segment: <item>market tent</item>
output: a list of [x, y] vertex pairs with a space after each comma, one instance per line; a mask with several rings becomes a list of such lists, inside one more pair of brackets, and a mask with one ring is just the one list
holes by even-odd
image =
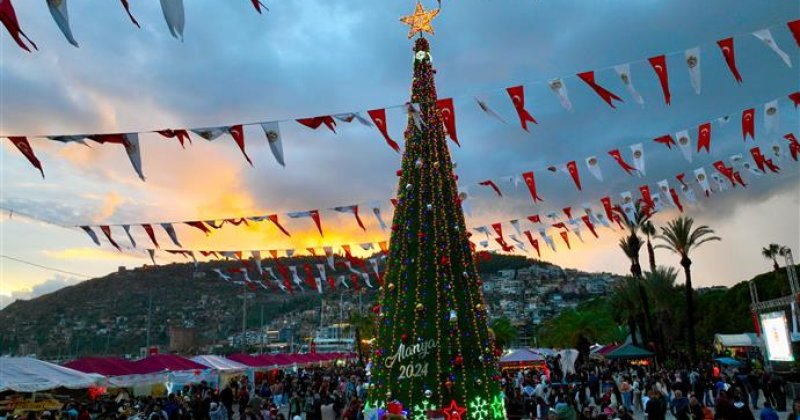
[[92, 387], [105, 381], [101, 375], [86, 373], [29, 357], [0, 357], [0, 392], [8, 391], [25, 392], [35, 392], [54, 389], [62, 387], [72, 389], [82, 389]]
[[653, 353], [647, 350], [638, 347], [631, 344], [625, 344], [615, 348], [614, 350], [606, 354], [605, 358], [612, 360], [619, 359], [644, 359], [653, 357]]
[[193, 361], [176, 355], [164, 354], [156, 354], [132, 363], [135, 373], [140, 374], [146, 374], [167, 371], [202, 371], [207, 369], [207, 367]]
[[123, 359], [110, 357], [105, 358], [97, 357], [88, 357], [74, 360], [64, 364], [65, 367], [77, 370], [86, 373], [94, 373], [106, 376], [120, 376], [134, 374], [135, 372], [132, 362]]
[[722, 347], [757, 347], [762, 344], [762, 340], [754, 333], [743, 333], [739, 334], [715, 334], [715, 344]]
[[514, 351], [500, 359], [500, 365], [520, 365], [529, 364], [544, 363], [545, 359], [543, 356], [528, 349], [523, 348]]
[[190, 358], [190, 360], [213, 369], [221, 371], [246, 371], [250, 366], [220, 356], [212, 355], [201, 355]]
[[226, 356], [226, 358], [232, 361], [251, 367], [262, 367], [269, 366], [265, 362], [261, 360], [261, 356], [256, 357], [248, 354], [243, 353], [239, 353]]

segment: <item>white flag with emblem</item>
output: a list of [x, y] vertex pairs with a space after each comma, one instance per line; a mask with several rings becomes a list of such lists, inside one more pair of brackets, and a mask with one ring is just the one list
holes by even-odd
[[696, 180], [703, 190], [707, 198], [712, 192], [705, 169], [701, 167], [694, 170], [694, 174]]
[[586, 165], [590, 173], [598, 180], [602, 182], [603, 181], [603, 177], [601, 169], [599, 165], [599, 162], [596, 156], [591, 156], [586, 158]]
[[185, 18], [183, 0], [161, 0], [162, 11], [166, 22], [172, 36], [183, 41], [183, 34], [185, 23]]
[[53, 18], [64, 35], [67, 39], [69, 43], [78, 48], [78, 44], [73, 36], [70, 25], [67, 4], [67, 0], [47, 0], [48, 7]]
[[780, 48], [775, 41], [769, 29], [764, 29], [753, 32], [753, 35], [764, 43], [768, 47], [777, 54], [786, 65], [791, 68], [792, 64], [789, 55]]
[[266, 123], [261, 123], [260, 125], [265, 134], [268, 144], [273, 155], [276, 160], [281, 166], [285, 166], [284, 156], [282, 144], [282, 138], [280, 130], [279, 123], [275, 122], [268, 122]]
[[645, 175], [645, 160], [643, 147], [643, 143], [639, 143], [630, 146], [631, 151], [633, 156], [633, 165], [636, 169], [640, 177]]
[[693, 158], [692, 143], [690, 136], [687, 130], [683, 130], [676, 133], [677, 143], [684, 157], [687, 161], [691, 163]]
[[636, 89], [631, 79], [630, 64], [625, 64], [613, 66], [616, 72], [625, 86], [629, 93], [637, 104], [644, 106], [644, 100], [643, 98]]
[[562, 107], [569, 111], [572, 111], [572, 105], [569, 99], [567, 89], [562, 79], [558, 78], [547, 81], [550, 88], [559, 98]]
[[778, 126], [779, 122], [779, 113], [778, 100], [774, 100], [764, 104], [764, 124], [767, 137], [774, 133]]
[[685, 50], [685, 58], [690, 77], [691, 84], [696, 94], [700, 94], [701, 90], [701, 73], [700, 48], [698, 47]]

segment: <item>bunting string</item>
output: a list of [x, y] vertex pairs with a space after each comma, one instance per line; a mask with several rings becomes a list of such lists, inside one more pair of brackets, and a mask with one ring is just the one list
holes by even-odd
[[[125, 133], [62, 135], [6, 135], [1, 137], [9, 138], [44, 176], [44, 171], [28, 140], [34, 138], [67, 143], [86, 143], [87, 139], [101, 144], [110, 143], [124, 146], [132, 165], [141, 179], [146, 180], [142, 169], [139, 142], [139, 134], [156, 134], [165, 138], [178, 140], [183, 148], [187, 139], [191, 143], [190, 132], [209, 141], [214, 141], [225, 135], [232, 138], [249, 164], [254, 165], [246, 151], [245, 127], [257, 126], [262, 129], [275, 159], [281, 165], [285, 165], [283, 149], [283, 138], [280, 128], [282, 124], [293, 121], [314, 130], [324, 127], [336, 134], [337, 122], [346, 123], [358, 122], [365, 126], [375, 127], [388, 146], [399, 153], [400, 147], [389, 135], [386, 114], [386, 110], [400, 110], [414, 117], [418, 114], [419, 104], [404, 103], [366, 111], [353, 111], [320, 116], [244, 123], [240, 122], [222, 126], [198, 128], [163, 129]], [[678, 51], [580, 73], [526, 84], [529, 87], [545, 85], [559, 96], [559, 100], [565, 108], [572, 109], [572, 104], [567, 95], [566, 80], [579, 80], [613, 108], [617, 107], [613, 101], [624, 102], [623, 98], [597, 82], [596, 75], [600, 72], [612, 70], [637, 103], [644, 104], [643, 100], [633, 85], [630, 65], [645, 62], [650, 64], [663, 87], [665, 103], [670, 104], [669, 73], [667, 69], [667, 58], [679, 57], [690, 74], [693, 88], [698, 95], [700, 91], [700, 46], [682, 51]], [[529, 123], [535, 125], [541, 123], [533, 115], [530, 104], [525, 104], [525, 85], [510, 87], [440, 99], [436, 105], [444, 115], [450, 137], [456, 144], [460, 145], [456, 135], [456, 123], [454, 99], [472, 98], [485, 114], [502, 121], [506, 120], [492, 109], [485, 100], [478, 97], [505, 91], [519, 116], [521, 128], [529, 132]], [[800, 39], [800, 20], [778, 24], [749, 33], [776, 53], [783, 62], [790, 65], [791, 61], [772, 36], [772, 29], [787, 28], [795, 40]], [[733, 37], [728, 37], [716, 43], [720, 56], [727, 64], [738, 83], [743, 83], [735, 61]], [[800, 103], [800, 96], [792, 99]], [[7, 0], [4, 5], [11, 5]], [[0, 10], [0, 18], [4, 12]]]

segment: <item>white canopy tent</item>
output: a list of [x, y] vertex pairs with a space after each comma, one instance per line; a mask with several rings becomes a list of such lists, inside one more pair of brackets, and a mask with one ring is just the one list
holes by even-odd
[[62, 387], [72, 389], [85, 389], [102, 383], [106, 380], [102, 375], [88, 374], [47, 362], [27, 357], [0, 357], [0, 392], [8, 391], [25, 392], [35, 392], [54, 389]]
[[243, 364], [220, 356], [212, 355], [201, 355], [190, 358], [195, 362], [219, 371], [246, 371], [249, 367]]
[[718, 346], [725, 347], [760, 347], [764, 342], [754, 333], [743, 333], [739, 334], [715, 334], [715, 342]]

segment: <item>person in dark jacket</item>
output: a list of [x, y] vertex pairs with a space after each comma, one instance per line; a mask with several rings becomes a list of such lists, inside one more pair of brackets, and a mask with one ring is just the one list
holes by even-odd
[[232, 388], [228, 385], [226, 385], [220, 394], [220, 401], [224, 407], [227, 413], [228, 418], [232, 420], [234, 412], [233, 409], [233, 404], [234, 396]]
[[649, 395], [649, 399], [645, 408], [648, 420], [665, 420], [666, 416], [666, 405], [663, 397], [661, 393], [655, 390], [651, 390]]
[[683, 394], [682, 390], [675, 390], [673, 399], [670, 403], [670, 412], [674, 415], [677, 420], [688, 420], [689, 412], [689, 400]]
[[743, 397], [735, 396], [733, 404], [733, 408], [731, 412], [731, 416], [729, 420], [754, 420], [754, 417], [748, 405], [743, 401]]

